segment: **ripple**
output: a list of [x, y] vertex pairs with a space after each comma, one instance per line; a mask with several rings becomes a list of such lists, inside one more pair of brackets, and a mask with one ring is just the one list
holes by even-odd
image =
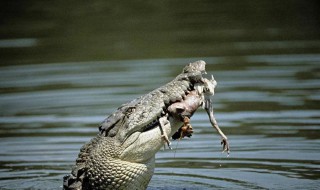
[[[245, 61], [239, 68], [234, 69], [221, 63], [228, 63], [227, 57], [217, 57], [207, 58], [211, 70], [218, 82], [218, 86], [214, 97], [216, 118], [220, 126], [230, 141], [231, 153], [228, 158], [221, 151], [220, 137], [212, 127], [205, 112], [200, 110], [192, 117], [191, 123], [194, 129], [193, 137], [173, 142], [174, 151], [162, 150], [156, 156], [156, 170], [148, 189], [293, 189], [317, 187], [319, 178], [320, 124], [317, 106], [319, 78], [313, 77], [297, 77], [297, 73], [315, 71], [319, 55], [305, 54], [303, 55], [259, 55], [238, 57]], [[0, 122], [0, 170], [1, 188], [56, 189], [61, 186], [63, 175], [69, 173], [72, 166], [82, 145], [96, 135], [98, 124], [109, 114], [122, 104], [171, 80], [181, 69], [182, 63], [190, 59], [174, 59], [70, 63], [56, 63], [39, 65], [13, 66], [4, 67], [0, 72], [0, 105], [1, 109]]]

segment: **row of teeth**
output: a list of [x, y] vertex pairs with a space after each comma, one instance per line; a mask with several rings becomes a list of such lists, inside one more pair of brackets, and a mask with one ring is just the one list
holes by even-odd
[[153, 128], [158, 125], [159, 125], [159, 123], [158, 119], [156, 119], [154, 120], [145, 127], [143, 131], [147, 131]]
[[[143, 131], [147, 131], [153, 128], [158, 125], [159, 125], [159, 118], [158, 118], [154, 120], [145, 127]], [[185, 95], [182, 95], [180, 99], [178, 98], [175, 99], [175, 98], [170, 99], [170, 103], [174, 103], [180, 100], [180, 101], [183, 100], [186, 95], [188, 95], [189, 91], [190, 91], [194, 90], [192, 88], [188, 88], [188, 91], [185, 92]], [[161, 116], [163, 116], [167, 113], [167, 109], [170, 105], [169, 102], [164, 105], [166, 105], [164, 109], [161, 114]]]

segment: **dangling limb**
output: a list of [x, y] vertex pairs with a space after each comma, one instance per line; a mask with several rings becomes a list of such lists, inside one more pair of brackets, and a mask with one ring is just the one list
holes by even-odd
[[170, 150], [171, 149], [172, 149], [170, 145], [171, 145], [171, 142], [170, 142], [167, 134], [166, 131], [163, 130], [164, 127], [167, 122], [170, 122], [167, 119], [168, 115], [166, 115], [160, 118], [159, 119], [159, 126], [161, 133], [161, 138], [163, 138], [163, 139], [167, 144]]
[[209, 117], [210, 121], [212, 125], [218, 132], [221, 135], [222, 139], [221, 143], [223, 146], [223, 152], [226, 150], [229, 156], [230, 150], [229, 144], [227, 138], [224, 134], [219, 127], [215, 118], [213, 112], [212, 100], [209, 98], [205, 100], [205, 109]]
[[180, 140], [186, 136], [190, 138], [192, 136], [193, 130], [192, 126], [190, 125], [190, 121], [189, 117], [185, 116], [183, 120], [184, 123], [172, 137], [173, 140], [177, 140], [176, 139]]
[[190, 119], [188, 117], [184, 117], [184, 125], [180, 128], [181, 130], [180, 135], [180, 139], [184, 138], [186, 136], [190, 138], [192, 136], [193, 130], [193, 129], [190, 123]]

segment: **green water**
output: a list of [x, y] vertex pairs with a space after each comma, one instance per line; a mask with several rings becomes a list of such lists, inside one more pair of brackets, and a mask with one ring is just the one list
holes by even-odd
[[207, 63], [207, 72], [213, 74], [218, 83], [214, 101], [217, 122], [231, 142], [231, 155], [227, 158], [221, 152], [220, 139], [211, 126], [205, 112], [200, 109], [192, 118], [194, 133], [192, 138], [173, 143], [174, 150], [162, 150], [156, 156], [156, 170], [148, 189], [308, 189], [319, 189], [320, 180], [320, 94], [320, 27], [317, 1], [287, 1], [163, 1], [159, 2], [75, 1], [1, 1], [0, 6], [0, 135], [0, 189], [61, 189], [62, 177], [70, 172], [81, 146], [97, 134], [99, 123], [122, 104], [154, 89], [173, 79], [187, 63], [203, 58]]

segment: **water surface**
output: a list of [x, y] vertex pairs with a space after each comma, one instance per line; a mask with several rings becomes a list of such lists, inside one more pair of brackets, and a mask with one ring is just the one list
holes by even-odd
[[[211, 126], [204, 111], [200, 110], [193, 116], [192, 122], [195, 132], [192, 138], [173, 143], [174, 150], [161, 150], [156, 156], [156, 170], [148, 189], [299, 189], [315, 189], [319, 186], [320, 170], [320, 139], [319, 98], [319, 78], [318, 65], [320, 61], [320, 55], [311, 54], [299, 56], [291, 55], [275, 56], [267, 55], [238, 57], [244, 61], [236, 69], [224, 68], [229, 60], [224, 57], [213, 57], [201, 58], [207, 61], [207, 73], [212, 73], [218, 82], [214, 103], [217, 121], [229, 138], [231, 146], [231, 154], [228, 158], [221, 153], [220, 138]], [[174, 78], [181, 70], [185, 64], [199, 58], [187, 58], [185, 59], [170, 59], [123, 61], [60, 63], [20, 66], [11, 66], [3, 67], [0, 72], [0, 86], [1, 90], [0, 101], [1, 112], [0, 123], [1, 148], [0, 153], [1, 175], [1, 189], [58, 189], [62, 183], [62, 177], [69, 172], [82, 145], [96, 134], [98, 124], [123, 103], [150, 91]]]

